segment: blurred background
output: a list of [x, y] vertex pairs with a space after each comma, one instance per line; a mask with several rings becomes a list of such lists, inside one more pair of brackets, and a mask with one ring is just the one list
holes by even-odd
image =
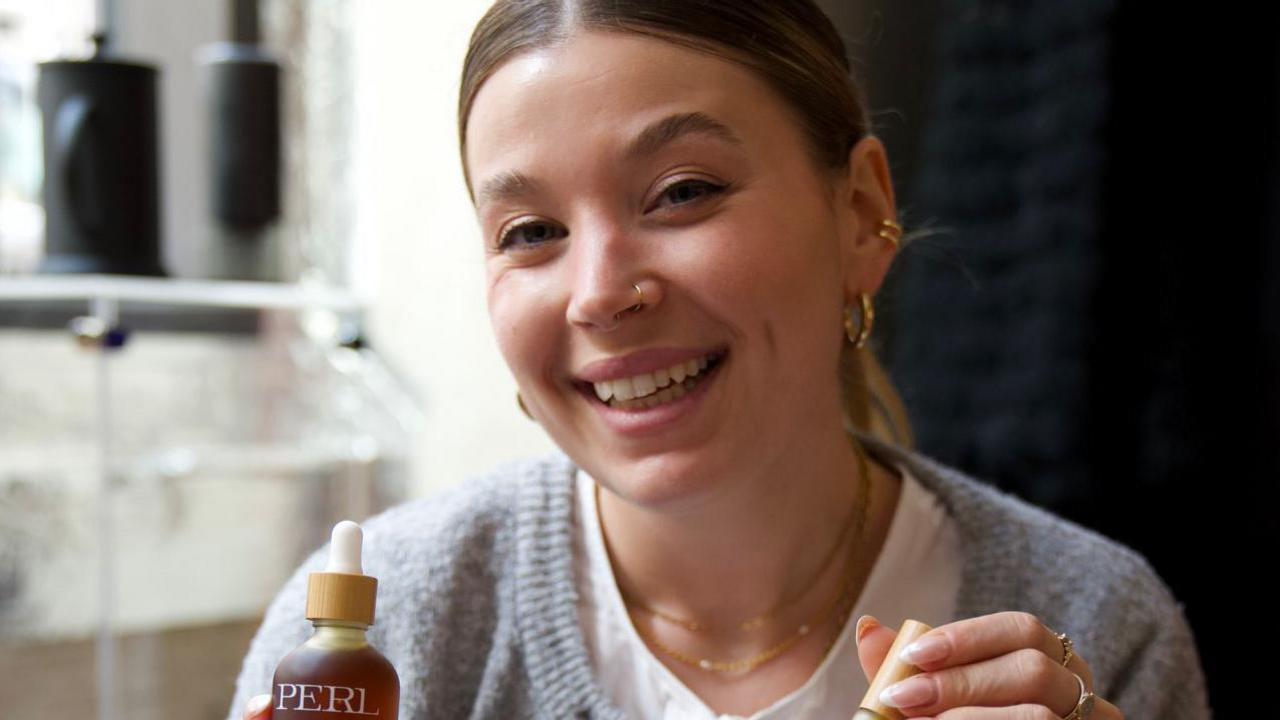
[[[246, 645], [276, 588], [340, 517], [357, 519], [457, 482], [502, 460], [551, 450], [549, 438], [521, 415], [484, 311], [482, 248], [460, 173], [453, 111], [466, 39], [490, 1], [360, 3], [353, 0], [0, 0], [0, 716], [8, 718], [223, 718]], [[903, 223], [923, 236], [904, 249], [878, 300], [877, 348], [908, 404], [919, 450], [1139, 550], [1171, 586], [1196, 630], [1216, 714], [1229, 717], [1249, 701], [1235, 629], [1275, 606], [1249, 587], [1276, 540], [1273, 519], [1280, 465], [1280, 23], [1264, 9], [1216, 17], [1118, 0], [824, 0], [847, 43], [890, 153]]]

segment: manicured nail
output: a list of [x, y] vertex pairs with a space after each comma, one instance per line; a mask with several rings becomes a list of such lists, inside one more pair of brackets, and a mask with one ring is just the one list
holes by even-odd
[[868, 614], [860, 617], [857, 622], [855, 629], [855, 642], [860, 645], [861, 640], [865, 637], [866, 634], [876, 627], [880, 625], [874, 617]]
[[880, 695], [880, 701], [896, 708], [906, 708], [929, 704], [935, 702], [936, 694], [933, 682], [926, 678], [914, 677], [895, 684], [884, 690]]
[[908, 645], [900, 654], [900, 658], [904, 661], [915, 665], [943, 660], [950, 652], [951, 648], [948, 640], [944, 637], [935, 637], [922, 638]]
[[272, 695], [257, 695], [250, 699], [247, 706], [247, 716], [254, 716], [263, 713], [271, 703]]

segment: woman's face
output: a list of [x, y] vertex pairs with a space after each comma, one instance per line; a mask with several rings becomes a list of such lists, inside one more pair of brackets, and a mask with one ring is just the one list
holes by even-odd
[[[840, 180], [816, 170], [796, 119], [768, 86], [737, 64], [659, 40], [632, 35], [587, 32], [556, 48], [523, 54], [502, 65], [479, 90], [468, 121], [466, 158], [486, 250], [487, 302], [497, 343], [532, 414], [570, 458], [617, 493], [651, 506], [678, 503], [707, 494], [744, 475], [783, 467], [821, 428], [841, 426], [837, 358], [844, 340], [841, 311], [860, 291], [873, 292], [884, 267], [867, 282], [847, 251], [852, 234], [868, 232], [867, 219], [850, 212]], [[713, 360], [688, 395], [645, 410], [614, 409], [599, 399], [588, 379], [640, 376], [708, 356]], [[643, 291], [643, 309], [627, 311], [639, 299], [634, 283]], [[643, 380], [632, 391], [648, 391]]]

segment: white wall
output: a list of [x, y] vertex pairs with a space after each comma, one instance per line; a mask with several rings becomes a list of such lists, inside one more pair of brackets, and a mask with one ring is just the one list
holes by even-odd
[[493, 341], [485, 305], [482, 246], [462, 176], [456, 137], [455, 112], [461, 67], [472, 29], [491, 0], [456, 0], [446, 3], [399, 0], [361, 3], [357, 6], [356, 85], [357, 229], [352, 258], [355, 289], [371, 302], [371, 338], [375, 346], [421, 395], [428, 419], [417, 445], [418, 495], [451, 484], [506, 458], [544, 452], [554, 447], [547, 436], [520, 412], [515, 401], [515, 384]]
[[197, 80], [198, 69], [194, 60], [194, 48], [226, 38], [227, 3], [205, 1], [159, 2], [152, 0], [116, 0], [118, 31], [112, 49], [129, 59], [159, 67], [159, 168], [161, 187], [161, 248], [165, 270], [174, 277], [205, 277], [209, 251], [207, 209], [208, 177], [203, 141], [207, 123]]

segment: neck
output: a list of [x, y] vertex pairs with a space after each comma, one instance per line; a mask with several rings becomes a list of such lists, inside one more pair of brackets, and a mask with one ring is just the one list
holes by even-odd
[[[619, 585], [623, 594], [665, 614], [709, 624], [732, 624], [760, 616], [788, 603], [802, 601], [813, 588], [837, 588], [847, 568], [871, 562], [879, 548], [874, 529], [884, 527], [884, 513], [892, 514], [897, 495], [896, 479], [867, 455], [868, 477], [863, 480], [853, 438], [836, 425], [830, 434], [812, 437], [772, 465], [722, 484], [702, 498], [675, 509], [654, 509], [630, 503], [605, 489], [600, 492], [600, 517]], [[865, 525], [845, 534], [851, 516], [861, 516], [864, 496], [868, 505]], [[822, 566], [842, 539], [844, 546], [827, 569]], [[862, 482], [868, 482], [867, 494], [858, 492]]]

